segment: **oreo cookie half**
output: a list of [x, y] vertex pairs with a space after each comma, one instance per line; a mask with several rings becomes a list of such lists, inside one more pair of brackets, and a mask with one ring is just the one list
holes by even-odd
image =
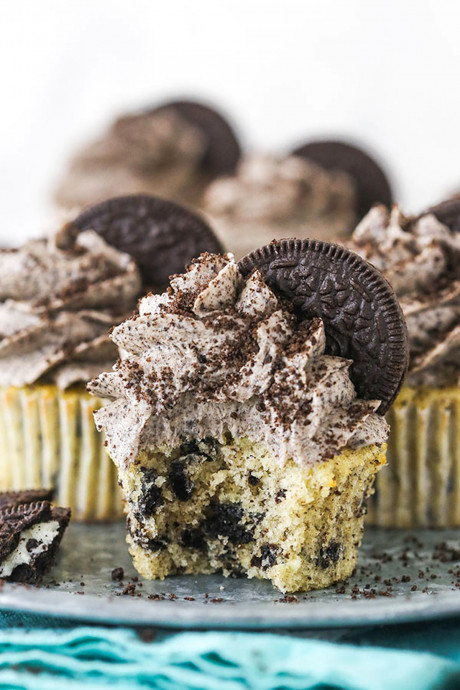
[[47, 500], [28, 503], [21, 503], [0, 509], [0, 578], [11, 581], [33, 583], [38, 582], [51, 565], [58, 548], [64, 532], [70, 520], [70, 509], [62, 508], [52, 508]]
[[361, 399], [382, 400], [378, 412], [383, 415], [390, 407], [400, 388], [408, 367], [408, 341], [404, 317], [392, 288], [380, 272], [362, 258], [339, 245], [313, 240], [287, 239], [276, 241], [249, 254], [238, 263], [243, 275], [247, 275], [254, 269], [258, 269], [275, 293], [291, 301], [300, 317], [322, 317], [326, 334], [326, 353], [351, 359], [350, 376]]
[[118, 249], [131, 255], [139, 267], [145, 285], [157, 289], [162, 289], [168, 284], [169, 276], [182, 272], [187, 264], [203, 252], [222, 253], [223, 247], [207, 223], [197, 215], [173, 202], [142, 194], [110, 198], [85, 210], [71, 223], [79, 231], [92, 230], [98, 233], [110, 244]]
[[308, 143], [295, 149], [292, 153], [314, 162], [326, 170], [340, 170], [349, 174], [355, 183], [357, 195], [357, 203], [356, 212], [361, 219], [375, 203], [382, 203], [387, 206], [391, 206], [393, 202], [393, 196], [390, 184], [382, 169], [368, 154], [356, 146], [340, 141], [329, 141], [325, 140]]
[[447, 226], [453, 231], [460, 232], [460, 196], [455, 196], [427, 209], [422, 215], [432, 214], [442, 223]]
[[9, 491], [0, 493], [0, 511], [23, 504], [27, 504], [44, 501], [51, 501], [53, 493], [52, 489], [30, 489], [32, 490]]
[[233, 130], [223, 116], [210, 107], [195, 101], [178, 100], [169, 102], [157, 108], [154, 112], [166, 112], [173, 109], [181, 117], [201, 131], [208, 143], [203, 160], [203, 167], [208, 174], [214, 177], [233, 173], [241, 156], [241, 148]]

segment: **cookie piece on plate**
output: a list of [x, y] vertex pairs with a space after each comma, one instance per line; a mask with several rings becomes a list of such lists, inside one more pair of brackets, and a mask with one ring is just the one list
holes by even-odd
[[48, 500], [40, 500], [41, 491], [25, 491], [5, 494], [0, 494], [0, 578], [10, 581], [28, 583], [38, 583], [43, 575], [51, 566], [65, 530], [70, 520], [70, 508], [52, 507]]

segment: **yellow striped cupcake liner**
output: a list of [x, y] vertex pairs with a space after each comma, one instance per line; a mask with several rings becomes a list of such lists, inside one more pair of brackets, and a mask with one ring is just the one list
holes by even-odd
[[377, 476], [375, 485], [376, 491], [369, 501], [367, 523], [385, 527], [449, 527], [460, 526], [460, 391], [459, 387], [439, 388], [414, 388], [404, 387], [387, 417], [391, 427], [387, 456], [388, 464]]
[[63, 391], [52, 385], [0, 389], [0, 431], [3, 439], [0, 445], [0, 491], [40, 488], [53, 488], [55, 503], [71, 508], [73, 519], [81, 521], [111, 521], [122, 518], [123, 512], [115, 468], [105, 449], [104, 436], [97, 431], [93, 418], [93, 412], [102, 405], [102, 401], [89, 395], [82, 388]]

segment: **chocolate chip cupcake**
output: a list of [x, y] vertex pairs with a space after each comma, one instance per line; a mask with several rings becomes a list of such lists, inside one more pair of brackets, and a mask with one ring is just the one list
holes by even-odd
[[199, 205], [205, 188], [216, 176], [233, 172], [240, 155], [240, 148], [234, 132], [222, 116], [214, 110], [200, 103], [184, 101], [174, 101], [152, 109], [126, 115], [117, 119], [97, 140], [86, 146], [73, 157], [55, 193], [55, 200], [61, 208], [79, 208], [116, 196], [142, 193], [162, 197], [195, 206]]
[[137, 266], [129, 256], [106, 244], [102, 238], [92, 231], [77, 233], [72, 225], [66, 225], [53, 237], [29, 241], [21, 249], [0, 250], [0, 426], [2, 437], [0, 448], [0, 491], [53, 488], [57, 503], [69, 506], [76, 520], [109, 520], [121, 517], [122, 509], [115, 471], [105, 449], [103, 437], [95, 431], [91, 414], [103, 402], [86, 394], [85, 383], [105, 366], [111, 366], [118, 356], [117, 349], [107, 336], [108, 329], [132, 312], [141, 288], [141, 280]]
[[[101, 374], [88, 387], [93, 394], [113, 400], [95, 413], [96, 424], [106, 435], [109, 452], [116, 465], [128, 509], [127, 538], [137, 571], [149, 580], [173, 574], [220, 572], [268, 579], [283, 592], [325, 587], [352, 574], [356, 561], [367, 497], [371, 494], [374, 476], [385, 462], [387, 424], [382, 415], [399, 388], [406, 362], [405, 332], [399, 307], [385, 279], [364, 261], [335, 245], [288, 240], [267, 246], [237, 264], [231, 256], [205, 254], [191, 264], [186, 273], [174, 276], [167, 292], [142, 298], [137, 315], [113, 329], [111, 338], [125, 353], [111, 372]], [[363, 340], [360, 336], [365, 328], [373, 328], [373, 336]]]
[[315, 163], [294, 155], [279, 157], [264, 155], [251, 155], [242, 159], [235, 174], [215, 181], [209, 186], [204, 199], [203, 208], [224, 245], [239, 258], [265, 243], [290, 235], [327, 239], [345, 237], [358, 219], [355, 210], [355, 185], [351, 176], [339, 170], [328, 171]]
[[388, 467], [377, 478], [377, 492], [370, 503], [369, 518], [370, 523], [390, 527], [447, 527], [460, 526], [460, 234], [455, 229], [460, 217], [460, 202], [444, 203], [417, 217], [405, 217], [396, 206], [391, 211], [382, 206], [374, 207], [356, 228], [350, 246], [382, 271], [394, 288], [406, 317], [410, 344], [410, 366], [405, 385], [388, 415], [391, 428], [388, 452]]

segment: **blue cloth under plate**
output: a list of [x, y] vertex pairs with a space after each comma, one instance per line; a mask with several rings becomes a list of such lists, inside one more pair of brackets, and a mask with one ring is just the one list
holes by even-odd
[[[4, 629], [0, 631], [0, 689], [62, 690], [107, 688], [137, 690], [141, 688], [215, 690], [306, 690], [310, 688], [358, 690], [458, 690], [460, 686], [460, 623], [433, 623], [435, 654], [424, 651], [409, 651], [411, 634], [407, 626], [394, 626], [391, 644], [396, 644], [400, 649], [369, 646], [383, 641], [379, 637], [384, 629], [371, 630], [366, 640], [359, 639], [360, 631], [338, 633], [339, 637], [355, 644], [334, 643], [295, 636], [264, 633], [222, 632], [159, 633], [152, 642], [143, 642], [134, 630], [93, 627], [77, 627], [73, 629]], [[418, 626], [420, 636], [415, 635], [415, 649], [424, 649], [431, 644], [427, 634], [431, 624]], [[8, 615], [3, 615], [3, 624], [8, 625]]]

